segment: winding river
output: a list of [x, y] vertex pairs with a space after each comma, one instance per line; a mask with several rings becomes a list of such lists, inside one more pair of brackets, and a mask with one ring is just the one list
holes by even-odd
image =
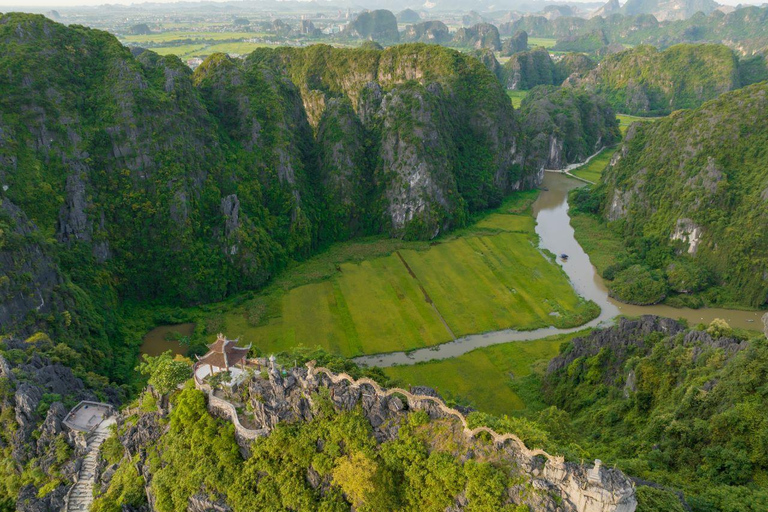
[[383, 367], [398, 365], [409, 365], [435, 359], [445, 359], [462, 355], [474, 349], [507, 342], [534, 340], [554, 335], [574, 332], [587, 328], [609, 323], [618, 315], [635, 316], [651, 314], [675, 318], [686, 318], [690, 325], [710, 322], [716, 318], [724, 318], [731, 326], [749, 329], [760, 329], [762, 312], [711, 308], [694, 309], [669, 307], [664, 305], [638, 306], [624, 304], [609, 298], [607, 288], [586, 254], [575, 238], [568, 214], [567, 194], [571, 190], [585, 184], [558, 172], [547, 172], [542, 185], [544, 190], [533, 205], [533, 213], [537, 222], [536, 231], [540, 238], [540, 246], [556, 254], [568, 253], [569, 259], [563, 263], [558, 257], [558, 262], [569, 277], [575, 289], [580, 295], [597, 303], [601, 309], [601, 314], [595, 319], [579, 327], [566, 329], [550, 327], [527, 331], [503, 330], [480, 334], [468, 335], [440, 345], [408, 352], [398, 352], [358, 357], [353, 361], [363, 365]]

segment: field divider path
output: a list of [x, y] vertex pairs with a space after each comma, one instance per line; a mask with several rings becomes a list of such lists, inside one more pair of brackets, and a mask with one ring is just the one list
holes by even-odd
[[424, 296], [426, 302], [431, 305], [433, 309], [445, 327], [454, 342], [457, 338], [443, 316], [434, 303], [428, 293], [415, 273], [399, 251], [395, 252], [411, 277], [415, 280]]

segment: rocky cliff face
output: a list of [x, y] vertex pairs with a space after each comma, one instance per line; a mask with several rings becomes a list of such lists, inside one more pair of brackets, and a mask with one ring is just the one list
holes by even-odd
[[[62, 426], [62, 422], [68, 411], [63, 402], [71, 404], [84, 400], [97, 400], [96, 394], [68, 367], [35, 353], [52, 349], [52, 341], [46, 336], [37, 335], [26, 340], [8, 338], [0, 342], [0, 352], [13, 355], [12, 361], [0, 354], [0, 445], [3, 451], [4, 463], [0, 476], [5, 485], [0, 493], [0, 502], [14, 504], [18, 512], [57, 512], [63, 509], [64, 499], [78, 472], [85, 449], [84, 440]], [[116, 389], [107, 387], [101, 390], [111, 402], [117, 403], [119, 396]], [[32, 479], [22, 477], [22, 471], [37, 475]]]
[[448, 28], [442, 21], [426, 21], [407, 26], [401, 37], [404, 42], [416, 42], [438, 44], [443, 44], [450, 41], [452, 37]]
[[556, 72], [554, 64], [551, 59], [548, 51], [544, 48], [536, 48], [530, 51], [519, 52], [512, 55], [508, 61], [504, 63], [504, 74], [505, 78], [503, 82], [506, 88], [512, 90], [527, 90], [539, 85], [556, 85]]
[[497, 51], [501, 50], [501, 42], [498, 29], [496, 26], [489, 23], [479, 23], [470, 27], [457, 30], [453, 38], [453, 44], [457, 46], [469, 47], [476, 49], [489, 49], [493, 51]]

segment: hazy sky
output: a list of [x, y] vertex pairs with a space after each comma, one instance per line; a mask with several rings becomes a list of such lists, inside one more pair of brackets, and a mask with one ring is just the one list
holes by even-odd
[[[11, 10], [8, 8], [14, 8], [14, 10], [24, 10], [24, 7], [52, 7], [50, 8], [91, 5], [116, 4], [136, 4], [145, 2], [133, 0], [26, 0], [22, 1], [16, 0], [0, 0], [0, 10]], [[762, 4], [768, 0], [718, 0], [719, 3], [731, 5], [746, 4]], [[152, 3], [172, 3], [179, 0], [153, 0]], [[472, 2], [468, 0], [468, 9]], [[206, 0], [209, 1], [224, 1], [222, 0]], [[599, 0], [589, 0], [592, 1], [601, 1]]]

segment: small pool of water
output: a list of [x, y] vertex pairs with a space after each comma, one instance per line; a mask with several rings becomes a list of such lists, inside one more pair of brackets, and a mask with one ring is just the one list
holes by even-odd
[[140, 354], [146, 354], [150, 356], [157, 356], [169, 350], [174, 354], [185, 355], [188, 349], [186, 345], [168, 338], [177, 333], [182, 336], [189, 337], [193, 334], [195, 325], [194, 323], [179, 324], [159, 326], [151, 330], [144, 336], [142, 344], [140, 348]]

